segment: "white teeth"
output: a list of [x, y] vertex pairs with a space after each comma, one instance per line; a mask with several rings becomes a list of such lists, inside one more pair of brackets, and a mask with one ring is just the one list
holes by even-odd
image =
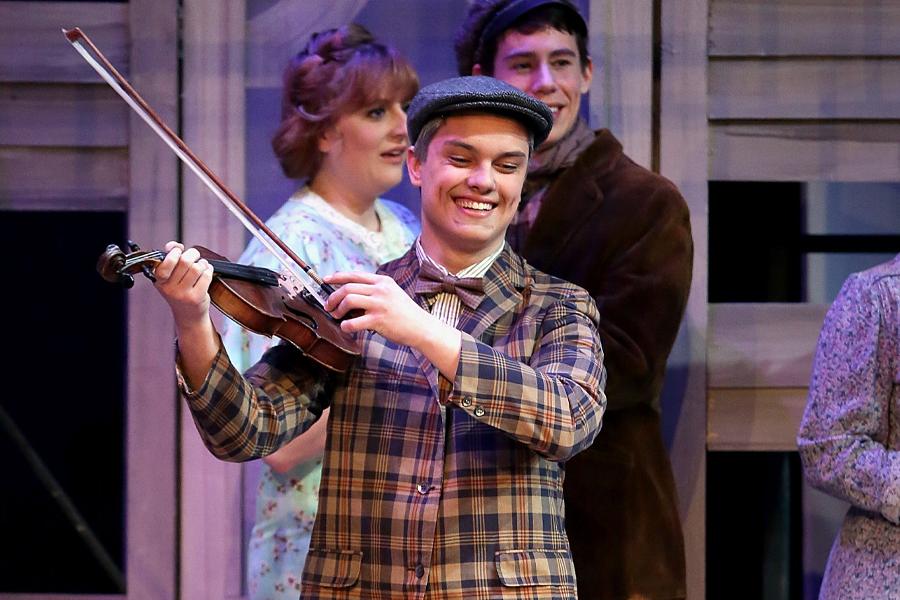
[[480, 202], [469, 200], [458, 200], [458, 204], [464, 208], [485, 211], [493, 209], [493, 205], [489, 203], [484, 202]]

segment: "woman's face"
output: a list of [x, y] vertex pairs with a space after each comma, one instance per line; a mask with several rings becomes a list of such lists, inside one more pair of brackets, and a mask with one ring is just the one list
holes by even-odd
[[333, 176], [332, 180], [341, 182], [358, 195], [377, 197], [400, 182], [408, 140], [406, 129], [405, 103], [395, 100], [381, 100], [351, 113], [342, 115], [333, 126], [326, 131], [320, 140], [319, 146], [324, 155], [320, 172], [324, 171]]

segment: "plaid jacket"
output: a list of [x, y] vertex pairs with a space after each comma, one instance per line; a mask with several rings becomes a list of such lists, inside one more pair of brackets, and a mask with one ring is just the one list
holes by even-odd
[[[302, 598], [446, 598], [474, 600], [493, 598], [563, 599], [576, 597], [575, 576], [564, 526], [563, 462], [591, 444], [599, 429], [606, 404], [597, 308], [585, 290], [531, 268], [507, 246], [485, 276], [485, 297], [476, 312], [464, 307], [458, 327], [464, 333], [458, 370], [453, 382], [443, 377], [420, 353], [369, 331], [363, 337], [363, 355], [348, 373], [337, 377], [323, 372], [288, 345], [275, 346], [242, 379], [221, 350], [203, 387], [185, 395], [203, 439], [214, 455], [226, 460], [246, 460], [266, 455], [308, 427], [327, 405], [331, 407], [317, 518], [303, 575]], [[420, 267], [414, 251], [381, 268], [409, 293]]]

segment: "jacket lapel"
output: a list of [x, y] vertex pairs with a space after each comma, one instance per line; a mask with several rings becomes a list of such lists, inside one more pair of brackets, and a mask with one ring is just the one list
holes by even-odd
[[[523, 294], [529, 283], [525, 261], [513, 252], [509, 244], [505, 244], [504, 249], [487, 272], [484, 278], [485, 297], [475, 311], [463, 307], [457, 328], [468, 333], [480, 340], [487, 329], [505, 315], [510, 314], [517, 305], [522, 304]], [[487, 342], [491, 340], [481, 340]]]

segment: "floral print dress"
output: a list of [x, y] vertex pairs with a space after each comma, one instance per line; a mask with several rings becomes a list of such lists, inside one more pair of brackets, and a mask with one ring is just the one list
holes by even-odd
[[[294, 194], [265, 224], [298, 255], [322, 276], [339, 271], [375, 271], [378, 266], [403, 254], [412, 244], [419, 232], [419, 221], [409, 210], [397, 203], [381, 199], [376, 200], [375, 209], [382, 228], [377, 232], [370, 231], [339, 213], [321, 197], [305, 187]], [[298, 600], [300, 589], [300, 579], [315, 518], [322, 462], [320, 456], [281, 475], [263, 464], [257, 495], [255, 519], [248, 550], [247, 573], [248, 594], [251, 600]], [[223, 344], [237, 370], [244, 371], [257, 361], [274, 340], [248, 332], [229, 322], [223, 333]], [[281, 263], [254, 239], [239, 259], [239, 263], [281, 270]]]
[[850, 276], [829, 311], [820, 334], [807, 405], [798, 436], [798, 445], [806, 477], [812, 485], [851, 504], [831, 550], [819, 597], [826, 600], [883, 599], [900, 600], [900, 258], [899, 254], [892, 261]]

